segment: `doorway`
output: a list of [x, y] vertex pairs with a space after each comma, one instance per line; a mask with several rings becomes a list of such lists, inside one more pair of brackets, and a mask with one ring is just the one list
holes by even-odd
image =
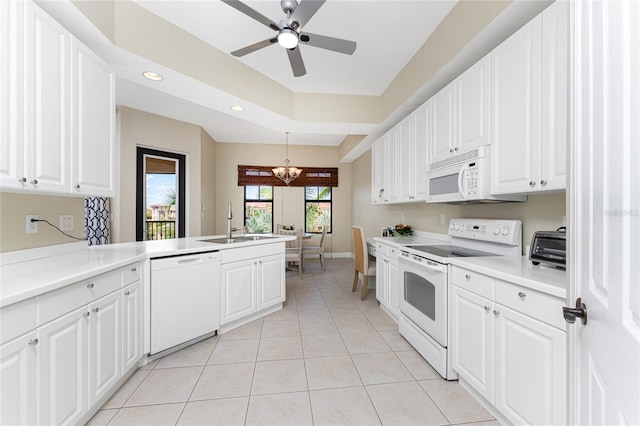
[[186, 187], [185, 183], [186, 169], [186, 155], [179, 154], [146, 148], [137, 147], [136, 228], [136, 240], [141, 241], [180, 238], [185, 237], [186, 199]]

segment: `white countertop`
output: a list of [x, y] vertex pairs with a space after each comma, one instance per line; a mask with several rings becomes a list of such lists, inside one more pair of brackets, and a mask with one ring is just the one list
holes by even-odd
[[246, 241], [228, 244], [213, 244], [200, 241], [215, 238], [224, 238], [224, 236], [205, 236], [156, 241], [136, 242], [87, 247], [80, 243], [8, 253], [4, 254], [0, 268], [0, 307], [4, 307], [27, 299], [138, 261], [159, 257], [190, 254], [289, 241], [296, 237], [279, 235], [272, 238], [255, 241]]
[[491, 256], [489, 257], [478, 257], [456, 258], [451, 259], [452, 264], [458, 266], [480, 273], [486, 274], [502, 280], [511, 282], [561, 298], [567, 298], [567, 278], [566, 271], [547, 266], [539, 265], [533, 265], [526, 256]]
[[[542, 265], [535, 266], [524, 256], [491, 256], [484, 257], [448, 258], [449, 263], [500, 279], [514, 283], [561, 298], [566, 298], [568, 284], [567, 280], [566, 271]], [[367, 240], [393, 245], [399, 248], [411, 245], [430, 245], [447, 244], [446, 235], [421, 233], [415, 236], [401, 237], [374, 237]]]

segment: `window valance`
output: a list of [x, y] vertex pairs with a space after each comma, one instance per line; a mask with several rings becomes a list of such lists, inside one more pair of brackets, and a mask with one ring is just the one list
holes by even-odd
[[[308, 186], [315, 186], [338, 187], [338, 168], [314, 167], [297, 166], [303, 170], [301, 175], [291, 182], [289, 186], [301, 187]], [[250, 186], [254, 185], [273, 186], [286, 186], [284, 182], [274, 176], [271, 170], [276, 166], [260, 166], [238, 165], [238, 186]]]

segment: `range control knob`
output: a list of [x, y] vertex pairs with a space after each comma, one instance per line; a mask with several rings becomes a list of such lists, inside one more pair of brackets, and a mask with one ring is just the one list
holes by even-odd
[[454, 229], [454, 225], [452, 224], [450, 224], [449, 227], [450, 230], [453, 230]]
[[505, 236], [509, 234], [509, 227], [507, 226], [503, 226], [502, 231], [502, 235], [506, 235]]
[[456, 224], [454, 229], [457, 231], [460, 229], [460, 226]]
[[501, 228], [497, 227], [493, 230], [493, 234], [496, 235], [498, 235], [500, 233], [500, 229]]

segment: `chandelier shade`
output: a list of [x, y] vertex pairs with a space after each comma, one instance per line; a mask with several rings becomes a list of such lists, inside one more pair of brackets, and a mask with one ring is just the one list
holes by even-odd
[[281, 180], [287, 185], [288, 185], [302, 173], [302, 169], [295, 167], [289, 166], [290, 162], [288, 158], [288, 138], [289, 132], [286, 132], [286, 157], [284, 163], [286, 165], [273, 168], [272, 171], [275, 177], [279, 178]]

